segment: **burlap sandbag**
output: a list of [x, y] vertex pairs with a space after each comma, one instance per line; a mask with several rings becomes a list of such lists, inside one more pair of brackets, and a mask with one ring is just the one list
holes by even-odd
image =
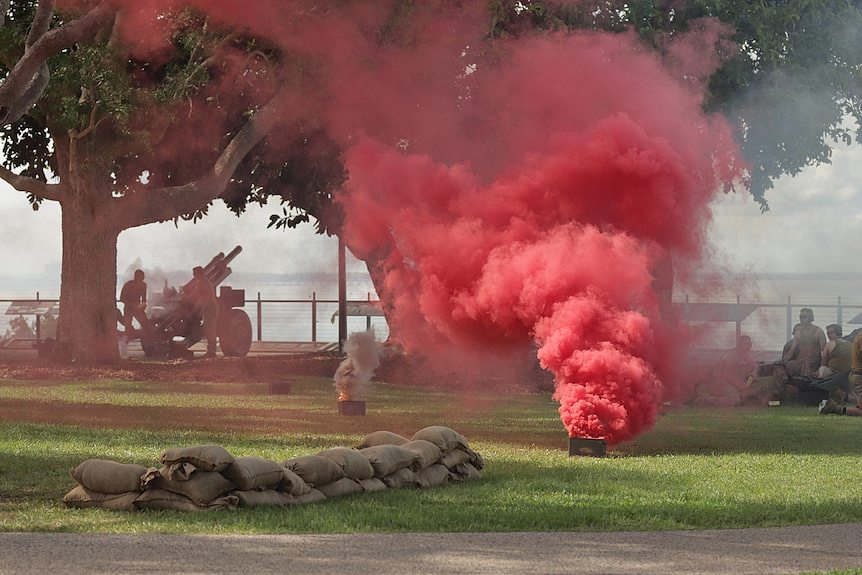
[[239, 501], [235, 495], [226, 495], [213, 500], [207, 505], [198, 505], [186, 496], [161, 489], [150, 489], [142, 493], [134, 502], [136, 509], [166, 510], [189, 511], [195, 512], [209, 510], [232, 509], [237, 508]]
[[282, 465], [299, 476], [308, 484], [314, 487], [331, 483], [345, 477], [343, 470], [331, 459], [318, 455], [300, 456], [299, 457], [284, 461]]
[[367, 435], [355, 445], [355, 449], [361, 449], [382, 445], [402, 445], [410, 440], [409, 438], [387, 431], [376, 431]]
[[142, 465], [132, 464], [125, 464], [107, 460], [97, 459], [87, 459], [70, 471], [71, 476], [81, 485], [92, 491], [108, 494], [119, 494], [143, 490], [142, 479], [147, 473], [148, 469]]
[[160, 462], [165, 465], [187, 462], [204, 471], [211, 471], [222, 472], [234, 460], [233, 456], [222, 447], [214, 444], [181, 448], [171, 448], [164, 451], [160, 457]]
[[361, 449], [359, 453], [366, 457], [371, 464], [374, 470], [374, 477], [382, 478], [395, 472], [403, 468], [413, 465], [416, 455], [414, 452], [399, 446], [393, 445], [380, 445]]
[[304, 495], [310, 492], [312, 488], [300, 477], [292, 471], [286, 468], [282, 467], [283, 479], [279, 489], [294, 496], [299, 496]]
[[186, 462], [182, 462], [164, 466], [159, 470], [160, 476], [175, 481], [181, 481], [188, 480], [195, 471], [197, 471], [197, 467], [190, 463]]
[[284, 481], [283, 467], [279, 463], [254, 456], [238, 457], [222, 472], [224, 477], [235, 484], [237, 490], [252, 490], [279, 489]]
[[456, 466], [450, 470], [450, 481], [456, 482], [460, 482], [472, 480], [476, 480], [481, 478], [481, 473], [476, 467], [469, 463], [463, 463]]
[[318, 455], [332, 460], [340, 467], [344, 473], [345, 477], [359, 480], [372, 478], [374, 474], [374, 470], [367, 458], [362, 455], [357, 450], [344, 447], [337, 447], [320, 452]]
[[418, 487], [420, 483], [418, 476], [412, 469], [405, 467], [383, 477], [382, 480], [387, 487], [391, 488], [414, 487]]
[[80, 485], [78, 485], [63, 497], [63, 501], [66, 506], [73, 508], [99, 508], [124, 511], [133, 511], [136, 509], [133, 504], [136, 499], [142, 494], [136, 491], [118, 494], [108, 494], [96, 492], [88, 489]]
[[484, 459], [479, 453], [469, 448], [457, 448], [442, 456], [438, 462], [451, 469], [460, 464], [465, 463], [471, 463], [476, 469], [480, 470], [484, 469], [485, 464]]
[[223, 494], [234, 489], [234, 484], [220, 473], [203, 471], [198, 470], [191, 474], [187, 480], [173, 480], [166, 478], [170, 470], [164, 466], [160, 472], [161, 476], [154, 478], [150, 484], [150, 488], [161, 489], [184, 495], [199, 505], [206, 505]]
[[450, 469], [460, 464], [470, 462], [470, 454], [463, 449], [457, 448], [445, 454], [440, 458], [439, 463]]
[[448, 483], [450, 475], [449, 469], [445, 466], [441, 464], [434, 464], [419, 471], [417, 475], [420, 487], [427, 488], [440, 486]]
[[379, 492], [387, 490], [388, 488], [382, 480], [378, 478], [372, 478], [370, 479], [358, 480], [363, 489], [363, 491], [368, 493]]
[[440, 450], [435, 444], [428, 441], [419, 439], [421, 440], [412, 440], [400, 447], [413, 451], [416, 456], [412, 467], [416, 472], [438, 462], [442, 454]]
[[485, 466], [485, 462], [483, 457], [478, 453], [467, 447], [467, 451], [470, 457], [470, 462], [476, 469], [481, 471]]
[[320, 502], [326, 500], [326, 496], [316, 488], [314, 488], [308, 493], [294, 498], [291, 505], [302, 505], [312, 503]]
[[362, 492], [364, 490], [358, 481], [348, 477], [345, 477], [334, 482], [324, 485], [318, 486], [317, 489], [325, 495], [328, 499]]
[[459, 433], [449, 427], [441, 426], [429, 426], [415, 433], [412, 437], [413, 441], [421, 439], [429, 441], [437, 446], [444, 454], [458, 447], [469, 448], [467, 440]]
[[287, 506], [293, 503], [294, 497], [288, 493], [274, 490], [254, 490], [250, 491], [234, 491], [230, 494], [238, 498], [240, 507], [282, 506]]

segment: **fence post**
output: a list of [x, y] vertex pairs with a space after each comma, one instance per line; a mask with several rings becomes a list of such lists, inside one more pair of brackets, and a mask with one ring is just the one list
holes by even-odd
[[[41, 342], [41, 316], [37, 312], [35, 322], [36, 336], [37, 344]], [[38, 290], [36, 293], [36, 301], [37, 309], [40, 301], [40, 293]]]
[[[736, 324], [736, 341], [738, 342], [740, 338], [742, 333], [741, 330], [741, 321], [737, 321]], [[739, 304], [741, 303], [740, 295], [738, 293], [736, 296], [736, 303]]]
[[[366, 316], [366, 331], [370, 331], [371, 329], [371, 316]], [[371, 296], [370, 292], [367, 292], [367, 300], [370, 304], [371, 300]]]
[[311, 323], [312, 321], [311, 329], [311, 341], [316, 344], [317, 340], [317, 305], [316, 292], [313, 292], [312, 297], [311, 306]]
[[262, 308], [261, 293], [257, 291], [257, 300], [256, 304], [257, 314], [257, 341], [262, 341]]
[[785, 341], [789, 341], [792, 336], [793, 315], [792, 312], [791, 296], [789, 294], [787, 297], [786, 320], [786, 336]]
[[843, 327], [843, 310], [842, 299], [840, 295], [837, 298], [837, 312], [836, 323]]

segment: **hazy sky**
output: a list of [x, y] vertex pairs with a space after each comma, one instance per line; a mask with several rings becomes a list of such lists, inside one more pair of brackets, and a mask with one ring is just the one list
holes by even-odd
[[[850, 250], [862, 231], [862, 160], [862, 147], [837, 148], [831, 165], [810, 168], [795, 178], [783, 178], [769, 194], [771, 211], [761, 215], [758, 204], [742, 193], [722, 195], [716, 202], [712, 237], [717, 259], [736, 271], [775, 272], [816, 272], [839, 271], [862, 272], [862, 264], [857, 263]], [[227, 252], [239, 243], [245, 249], [233, 266], [235, 272], [291, 273], [296, 272], [335, 271], [337, 263], [337, 240], [314, 234], [311, 224], [297, 230], [279, 231], [266, 228], [269, 215], [281, 211], [275, 202], [266, 208], [253, 207], [243, 218], [236, 218], [218, 203], [208, 218], [196, 224], [186, 222], [152, 225], [125, 231], [119, 238], [117, 266], [121, 281], [131, 266], [179, 271], [208, 260], [219, 251]], [[0, 187], [0, 209], [4, 215], [0, 253], [0, 268], [7, 279], [20, 278], [34, 291], [42, 289], [48, 296], [59, 282], [61, 247], [59, 210], [56, 204], [47, 201], [37, 213], [31, 210], [24, 194], [10, 189], [4, 182]], [[350, 261], [350, 271], [363, 271], [361, 262]]]

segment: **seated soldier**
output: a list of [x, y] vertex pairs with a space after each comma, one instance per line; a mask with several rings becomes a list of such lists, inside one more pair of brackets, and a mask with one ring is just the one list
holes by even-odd
[[817, 379], [823, 379], [850, 370], [851, 356], [852, 346], [851, 342], [842, 338], [842, 327], [838, 324], [829, 324], [826, 329], [826, 334], [828, 341], [823, 351], [821, 365], [817, 372]]
[[757, 371], [758, 366], [751, 357], [752, 341], [748, 335], [742, 335], [738, 338], [736, 347], [727, 351], [723, 354], [718, 367], [716, 379], [708, 384], [699, 388], [696, 403], [721, 406], [736, 406], [755, 396], [756, 392], [751, 386]]
[[801, 308], [799, 316], [800, 322], [794, 326], [791, 339], [787, 343], [784, 348], [781, 361], [774, 363], [773, 374], [778, 395], [785, 393], [796, 394], [797, 386], [792, 382], [792, 378], [800, 377], [805, 380], [814, 378], [820, 365], [827, 342], [826, 336], [821, 328], [813, 324], [814, 318], [813, 310], [809, 308]]
[[862, 416], [862, 331], [856, 335], [851, 345], [851, 367], [849, 373], [849, 384], [854, 391], [856, 396], [857, 406], [842, 406], [832, 399], [826, 399], [821, 402], [818, 409], [820, 413], [824, 415], [831, 414], [857, 416]]

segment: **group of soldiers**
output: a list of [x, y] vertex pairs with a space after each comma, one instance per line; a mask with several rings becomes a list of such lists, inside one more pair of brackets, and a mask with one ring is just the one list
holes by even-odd
[[[748, 335], [740, 335], [736, 347], [724, 354], [711, 381], [700, 390], [696, 402], [715, 405], [734, 406], [749, 402], [779, 403], [784, 398], [813, 391], [830, 396], [821, 400], [818, 409], [821, 414], [862, 415], [862, 330], [850, 341], [843, 338], [841, 324], [829, 324], [825, 332], [814, 323], [814, 314], [812, 308], [801, 308], [798, 323], [794, 326], [791, 339], [785, 345], [780, 360], [765, 366], [760, 366], [751, 357], [752, 341]], [[850, 405], [843, 405], [854, 398]], [[764, 374], [764, 370], [772, 372]]]
[[[203, 267], [197, 266], [192, 269], [193, 279], [182, 289], [182, 305], [189, 306], [189, 316], [201, 318], [203, 334], [207, 341], [207, 349], [205, 357], [216, 357], [218, 309], [218, 302], [214, 285], [206, 276]], [[123, 305], [122, 320], [126, 341], [138, 338], [147, 338], [152, 327], [146, 313], [147, 301], [147, 286], [144, 272], [139, 269], [134, 272], [133, 277], [123, 285], [120, 295], [120, 301]], [[133, 321], [139, 322], [140, 330], [134, 328]]]

